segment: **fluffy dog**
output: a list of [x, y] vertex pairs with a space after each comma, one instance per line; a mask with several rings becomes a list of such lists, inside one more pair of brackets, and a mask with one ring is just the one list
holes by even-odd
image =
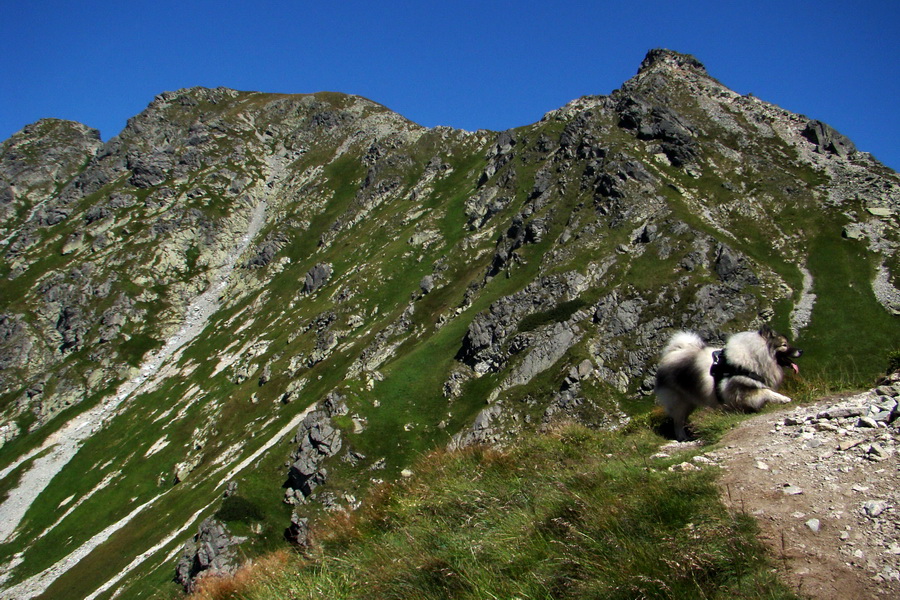
[[656, 377], [655, 389], [657, 401], [674, 421], [676, 440], [683, 441], [689, 439], [685, 428], [688, 417], [698, 407], [716, 407], [747, 411], [758, 411], [768, 402], [786, 403], [792, 400], [776, 391], [783, 380], [783, 366], [800, 372], [793, 359], [799, 357], [803, 351], [791, 346], [786, 338], [765, 325], [757, 331], [740, 332], [731, 336], [723, 348], [710, 347], [696, 334], [689, 332], [676, 333], [663, 350]]

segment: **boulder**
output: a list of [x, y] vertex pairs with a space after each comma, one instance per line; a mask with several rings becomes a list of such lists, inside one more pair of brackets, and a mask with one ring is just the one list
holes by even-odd
[[326, 284], [332, 275], [332, 266], [327, 263], [319, 263], [307, 272], [304, 281], [303, 294], [312, 294]]
[[319, 466], [326, 458], [336, 455], [342, 447], [341, 432], [330, 424], [330, 417], [347, 409], [342, 396], [332, 392], [321, 405], [325, 410], [315, 410], [305, 417], [299, 428], [294, 440], [299, 446], [292, 456], [293, 461], [289, 469], [285, 487], [301, 491], [304, 496], [309, 496], [316, 487], [325, 483], [327, 476], [327, 471]]
[[182, 555], [176, 567], [175, 582], [183, 586], [186, 592], [192, 592], [196, 589], [198, 581], [204, 577], [225, 576], [234, 574], [240, 565], [240, 561], [233, 547], [245, 540], [230, 535], [224, 524], [210, 517], [202, 522], [196, 535], [184, 545]]
[[426, 275], [420, 282], [420, 288], [423, 294], [428, 294], [435, 288], [434, 277], [431, 275]]
[[735, 289], [739, 290], [749, 285], [759, 285], [759, 279], [753, 271], [747, 258], [738, 252], [723, 244], [719, 244], [717, 250], [717, 254], [715, 262], [715, 271], [720, 280]]
[[303, 547], [308, 546], [309, 540], [308, 541], [309, 532], [308, 519], [301, 517], [295, 513], [292, 513], [290, 526], [285, 531], [284, 536], [287, 541], [296, 546]]
[[802, 132], [803, 136], [812, 143], [816, 145], [817, 152], [834, 154], [841, 157], [845, 157], [856, 152], [856, 148], [851, 140], [823, 122], [816, 120], [812, 120], [807, 123], [805, 128]]

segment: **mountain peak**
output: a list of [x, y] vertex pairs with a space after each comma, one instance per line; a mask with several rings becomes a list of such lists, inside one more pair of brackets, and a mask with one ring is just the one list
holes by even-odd
[[680, 53], [664, 48], [656, 48], [649, 51], [643, 60], [638, 71], [638, 75], [657, 67], [673, 67], [693, 70], [704, 75], [708, 74], [705, 67], [694, 55]]

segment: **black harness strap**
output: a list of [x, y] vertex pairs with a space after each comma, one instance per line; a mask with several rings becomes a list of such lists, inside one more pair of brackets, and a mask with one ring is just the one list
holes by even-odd
[[710, 369], [710, 374], [714, 380], [714, 387], [716, 398], [720, 404], [724, 403], [724, 399], [720, 393], [719, 384], [725, 377], [740, 376], [746, 377], [761, 383], [766, 384], [765, 380], [758, 374], [745, 368], [729, 362], [726, 356], [724, 349], [712, 352], [713, 363]]

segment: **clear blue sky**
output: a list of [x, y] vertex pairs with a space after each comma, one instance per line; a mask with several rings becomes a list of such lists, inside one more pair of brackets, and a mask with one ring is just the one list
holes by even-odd
[[101, 130], [104, 140], [114, 136], [160, 92], [198, 85], [275, 92], [304, 93], [325, 90], [359, 94], [383, 104], [420, 124], [498, 130], [529, 124], [578, 96], [609, 93], [634, 74], [647, 50], [658, 46], [696, 55], [712, 75], [731, 88], [827, 122], [889, 166], [900, 171], [900, 3], [895, 0], [743, 1], [522, 1], [345, 1], [115, 0], [0, 0], [0, 140], [42, 117], [70, 118]]

